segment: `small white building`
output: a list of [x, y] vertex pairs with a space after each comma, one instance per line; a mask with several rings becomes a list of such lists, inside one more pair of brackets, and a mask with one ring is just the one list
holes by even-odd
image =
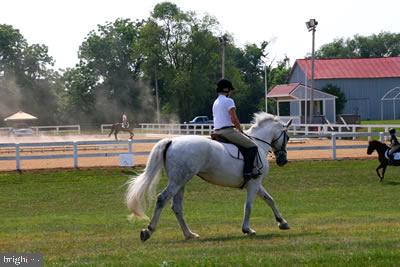
[[[277, 115], [283, 119], [287, 117], [293, 118], [293, 122], [299, 124], [309, 122], [309, 117], [311, 88], [300, 83], [292, 83], [290, 84], [281, 84], [276, 86], [268, 93], [267, 97], [274, 99], [277, 103]], [[325, 123], [327, 119], [331, 123], [336, 123], [336, 110], [335, 106], [337, 97], [333, 95], [314, 89], [313, 92], [313, 112], [314, 114], [313, 123]]]

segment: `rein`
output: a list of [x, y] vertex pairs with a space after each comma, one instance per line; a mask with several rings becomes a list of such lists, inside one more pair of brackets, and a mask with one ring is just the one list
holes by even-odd
[[[283, 130], [279, 136], [275, 139], [271, 141], [271, 143], [268, 142], [262, 139], [255, 137], [249, 135], [245, 133], [243, 134], [245, 135], [251, 139], [253, 139], [261, 142], [266, 144], [270, 146], [270, 148], [272, 148], [272, 144], [273, 144], [280, 139], [282, 135], [287, 135], [285, 130]], [[281, 151], [283, 150], [282, 148], [279, 150], [277, 151]], [[282, 146], [283, 148], [283, 145]]]

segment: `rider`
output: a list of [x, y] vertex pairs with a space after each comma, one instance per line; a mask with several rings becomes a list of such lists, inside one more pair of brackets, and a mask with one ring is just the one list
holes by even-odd
[[244, 166], [243, 175], [245, 179], [257, 178], [261, 174], [258, 170], [254, 170], [254, 163], [256, 156], [258, 153], [257, 145], [248, 137], [243, 132], [242, 127], [236, 113], [236, 107], [233, 99], [229, 97], [231, 92], [234, 88], [231, 82], [225, 79], [221, 79], [217, 84], [217, 90], [218, 96], [214, 102], [212, 109], [213, 113], [214, 131], [217, 134], [240, 147], [246, 152], [243, 153], [244, 159]]
[[122, 126], [123, 128], [127, 128], [129, 127], [129, 123], [127, 118], [127, 114], [126, 116], [125, 112], [123, 112], [122, 117]]
[[400, 148], [400, 144], [398, 140], [397, 139], [396, 134], [396, 130], [393, 128], [392, 127], [389, 131], [390, 135], [390, 149], [388, 153], [389, 159], [394, 154], [392, 153], [398, 152], [396, 151]]

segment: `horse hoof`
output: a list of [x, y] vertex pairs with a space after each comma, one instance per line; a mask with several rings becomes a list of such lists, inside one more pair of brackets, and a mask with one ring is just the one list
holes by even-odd
[[281, 223], [279, 224], [279, 228], [282, 230], [289, 230], [290, 228], [287, 222], [283, 223]]
[[186, 240], [197, 239], [200, 237], [199, 235], [195, 233], [191, 233], [191, 234], [185, 237]]
[[250, 228], [246, 229], [242, 229], [242, 232], [247, 235], [251, 236], [256, 235], [256, 231]]
[[146, 242], [145, 241], [150, 238], [151, 234], [149, 230], [147, 229], [142, 229], [140, 234], [140, 238], [142, 242]]

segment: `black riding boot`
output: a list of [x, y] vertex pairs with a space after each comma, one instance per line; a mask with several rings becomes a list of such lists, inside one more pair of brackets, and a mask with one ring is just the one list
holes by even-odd
[[261, 173], [253, 173], [254, 164], [255, 158], [257, 154], [258, 150], [257, 147], [254, 147], [246, 149], [246, 153], [244, 153], [244, 168], [243, 172], [244, 174], [244, 178], [247, 179], [257, 178], [260, 174]]

